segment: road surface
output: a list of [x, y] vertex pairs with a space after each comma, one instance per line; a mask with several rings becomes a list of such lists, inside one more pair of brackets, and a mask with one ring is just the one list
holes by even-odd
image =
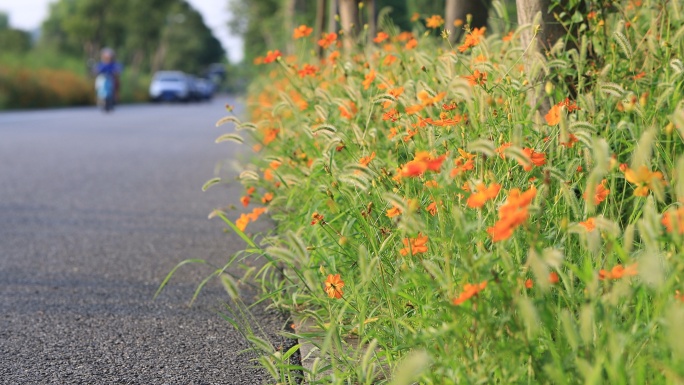
[[[213, 140], [231, 127], [214, 128], [215, 121], [225, 115], [224, 104], [237, 101], [225, 98], [202, 104], [120, 106], [112, 115], [90, 108], [0, 113], [0, 384], [258, 384], [272, 381], [255, 363], [253, 354], [239, 354], [250, 345], [217, 314], [227, 296], [218, 283], [208, 288], [191, 309], [187, 305], [196, 285], [210, 272], [206, 267], [190, 266], [183, 268], [157, 300], [151, 298], [165, 275], [181, 260], [199, 257], [220, 265], [244, 245], [237, 237], [225, 232], [218, 219], [206, 219], [212, 209], [238, 203], [242, 190], [238, 185], [216, 186], [203, 194], [201, 185], [216, 174], [228, 178], [235, 175], [229, 160], [249, 156], [232, 143], [214, 144]], [[263, 328], [275, 342], [286, 320], [261, 306], [254, 311]]]

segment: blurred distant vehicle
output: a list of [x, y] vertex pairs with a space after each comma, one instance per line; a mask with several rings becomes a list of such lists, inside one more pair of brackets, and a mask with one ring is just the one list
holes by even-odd
[[198, 101], [202, 100], [202, 96], [201, 87], [199, 83], [199, 78], [196, 78], [198, 77], [192, 75], [188, 75], [190, 91], [190, 99], [194, 101]]
[[202, 78], [198, 78], [197, 81], [200, 97], [203, 100], [211, 100], [215, 91], [215, 86], [213, 82], [208, 79]]
[[196, 97], [197, 93], [194, 83], [191, 77], [180, 71], [158, 71], [154, 76], [149, 88], [149, 96], [152, 101], [188, 101]]

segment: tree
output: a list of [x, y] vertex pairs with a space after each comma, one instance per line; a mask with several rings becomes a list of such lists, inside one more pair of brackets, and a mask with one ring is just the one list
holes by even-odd
[[[554, 17], [555, 8], [559, 5], [553, 4], [552, 0], [516, 0], [518, 23], [521, 25], [532, 24], [537, 14], [540, 13], [541, 17], [540, 22], [540, 28], [537, 34], [537, 49], [543, 49], [548, 50], [556, 41], [564, 36], [566, 32], [561, 23], [557, 22]], [[527, 47], [532, 41], [536, 29], [534, 27], [532, 30], [528, 29], [522, 32], [521, 36], [523, 47]], [[562, 1], [567, 3], [567, 0]]]
[[535, 63], [540, 59], [539, 55], [545, 55], [559, 40], [564, 39], [566, 48], [576, 48], [577, 36], [577, 24], [572, 21], [572, 16], [576, 14], [582, 14], [585, 10], [586, 5], [584, 1], [562, 0], [516, 0], [518, 21], [519, 25], [533, 24], [538, 21], [538, 25], [534, 25], [521, 33], [522, 47], [528, 47], [524, 62], [526, 70], [530, 77], [530, 83], [538, 85], [530, 89], [532, 93], [531, 103], [541, 112], [547, 112], [550, 107], [550, 101], [543, 97], [541, 84], [545, 81], [543, 74], [535, 70]]
[[343, 34], [343, 44], [346, 51], [350, 52], [353, 47], [354, 40], [359, 30], [359, 0], [339, 0], [339, 10], [341, 23]]
[[0, 12], [0, 52], [27, 52], [31, 47], [32, 43], [30, 34], [26, 31], [10, 28], [9, 17], [6, 13]]
[[4, 30], [9, 29], [9, 18], [8, 14], [4, 12], [0, 12], [0, 31]]
[[119, 60], [131, 66], [133, 70], [145, 72], [162, 68], [176, 69], [191, 72], [199, 72], [211, 63], [222, 61], [225, 52], [202, 19], [201, 15], [184, 0], [147, 0], [143, 1], [123, 0], [59, 0], [51, 4], [48, 19], [44, 22], [41, 45], [54, 47], [60, 52], [75, 56], [82, 56], [90, 60], [97, 60], [102, 47], [107, 46], [115, 49]]

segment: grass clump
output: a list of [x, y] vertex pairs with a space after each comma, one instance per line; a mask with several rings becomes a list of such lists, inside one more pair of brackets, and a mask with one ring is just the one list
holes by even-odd
[[[488, 30], [472, 30], [453, 48], [417, 23], [412, 33], [398, 31], [386, 24], [373, 43], [346, 54], [340, 51], [339, 37], [328, 35], [319, 43], [327, 48], [321, 60], [309, 55], [317, 42], [306, 36], [297, 39], [299, 55], [284, 57], [274, 50], [259, 60], [265, 74], [252, 84], [249, 99], [251, 123], [229, 117], [239, 131], [219, 139], [242, 142], [249, 135], [257, 155], [238, 178], [246, 189], [242, 204], [257, 207], [239, 217], [219, 213], [241, 236], [264, 210], [277, 222], [276, 233], [251, 242], [246, 254], [263, 255], [269, 263], [257, 273], [274, 304], [314, 323], [317, 331], [303, 330], [295, 322], [293, 336], [315, 342], [323, 355], [304, 375], [310, 383], [378, 383], [409, 372], [419, 383], [679, 383], [684, 381], [684, 259], [682, 239], [684, 232], [684, 118], [683, 15], [675, 2], [643, 1], [639, 7], [628, 1], [615, 5], [619, 12], [593, 15], [585, 21], [590, 29], [572, 50], [558, 45], [526, 69], [518, 36], [529, 25], [510, 30], [493, 24]], [[272, 350], [261, 361], [279, 382], [293, 381], [292, 367], [279, 351]], [[537, 94], [548, 99], [550, 108], [542, 110], [529, 104]], [[357, 348], [347, 342], [357, 338]]]

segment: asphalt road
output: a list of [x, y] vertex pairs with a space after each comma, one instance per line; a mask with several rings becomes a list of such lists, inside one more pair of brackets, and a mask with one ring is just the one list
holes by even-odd
[[[218, 283], [209, 286], [193, 307], [186, 306], [196, 285], [211, 271], [204, 266], [189, 266], [180, 270], [160, 297], [153, 301], [152, 296], [165, 275], [179, 262], [188, 258], [202, 258], [221, 265], [243, 245], [238, 237], [224, 232], [219, 219], [206, 219], [211, 209], [238, 203], [242, 190], [238, 185], [216, 186], [203, 194], [201, 184], [218, 174], [228, 179], [237, 173], [230, 168], [231, 160], [247, 155], [231, 143], [214, 144], [213, 140], [231, 127], [214, 128], [215, 121], [226, 114], [223, 105], [237, 101], [221, 97], [205, 104], [122, 106], [108, 116], [94, 108], [0, 113], [0, 384], [259, 384], [273, 381], [253, 362], [254, 354], [240, 353], [250, 345], [217, 314], [228, 297]], [[254, 315], [274, 342], [285, 321], [281, 315], [257, 306]]]

